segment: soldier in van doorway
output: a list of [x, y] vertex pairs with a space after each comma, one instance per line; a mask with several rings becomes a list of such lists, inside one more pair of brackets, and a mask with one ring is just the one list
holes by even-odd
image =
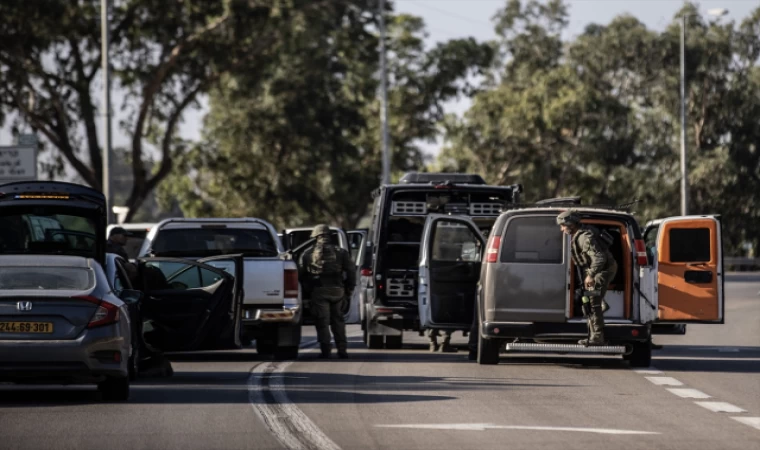
[[317, 225], [310, 236], [317, 239], [315, 246], [304, 253], [301, 260], [299, 278], [308, 282], [313, 288], [311, 296], [316, 322], [317, 335], [321, 350], [321, 358], [329, 358], [331, 351], [331, 343], [330, 328], [333, 335], [338, 352], [338, 356], [343, 359], [348, 358], [346, 331], [344, 319], [344, 303], [353, 291], [356, 283], [356, 270], [348, 251], [335, 246], [330, 242], [330, 228], [326, 225]]
[[560, 213], [556, 220], [564, 233], [572, 237], [571, 246], [571, 252], [574, 264], [581, 268], [581, 272], [586, 275], [582, 285], [587, 292], [583, 297], [583, 312], [588, 321], [589, 337], [578, 342], [582, 345], [605, 345], [604, 331], [603, 304], [608, 285], [617, 272], [617, 264], [613, 256], [607, 247], [602, 241], [596, 228], [582, 224], [580, 214], [571, 210]]

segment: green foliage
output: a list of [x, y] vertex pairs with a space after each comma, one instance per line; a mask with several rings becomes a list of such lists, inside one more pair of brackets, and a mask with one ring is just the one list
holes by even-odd
[[[524, 183], [527, 201], [555, 196], [580, 195], [586, 203], [617, 204], [640, 198], [636, 208], [641, 221], [679, 214], [680, 142], [679, 49], [680, 29], [677, 21], [661, 33], [650, 30], [632, 16], [620, 16], [607, 25], [592, 24], [573, 42], [561, 42], [559, 35], [567, 23], [565, 6], [560, 2], [510, 1], [496, 17], [501, 63], [492, 69], [489, 88], [474, 96], [472, 105], [462, 118], [446, 118], [446, 145], [437, 164], [449, 171], [477, 171], [496, 184]], [[760, 7], [741, 23], [706, 23], [697, 16], [689, 17], [686, 42], [688, 95], [687, 132], [691, 193], [690, 214], [721, 213], [728, 252], [737, 252], [743, 240], [760, 247], [760, 153], [757, 148], [760, 141], [760, 79], [756, 65], [760, 51]], [[697, 15], [697, 6], [688, 3], [679, 14]]]

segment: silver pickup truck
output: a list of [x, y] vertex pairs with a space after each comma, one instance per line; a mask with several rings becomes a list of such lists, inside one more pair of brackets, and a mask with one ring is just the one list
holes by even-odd
[[[241, 340], [246, 343], [255, 340], [258, 354], [273, 355], [277, 359], [293, 359], [297, 357], [301, 338], [302, 300], [296, 263], [289, 258], [273, 226], [264, 220], [252, 218], [224, 218], [196, 219], [179, 218], [163, 220], [150, 230], [139, 253], [140, 257], [154, 257], [158, 256], [197, 259], [211, 256], [242, 253], [244, 261], [243, 279], [244, 297], [241, 313]], [[207, 263], [234, 274], [226, 261]]]

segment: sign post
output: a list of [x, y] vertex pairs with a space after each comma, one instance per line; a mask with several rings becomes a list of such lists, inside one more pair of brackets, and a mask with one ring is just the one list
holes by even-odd
[[36, 146], [31, 146], [19, 145], [17, 146], [0, 146], [0, 183], [19, 181], [32, 181], [37, 180], [37, 151]]

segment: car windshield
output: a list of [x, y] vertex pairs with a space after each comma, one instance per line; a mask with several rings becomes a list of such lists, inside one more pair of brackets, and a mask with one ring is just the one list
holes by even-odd
[[92, 218], [83, 216], [60, 214], [46, 215], [24, 214], [9, 214], [0, 216], [0, 254], [71, 254], [89, 257], [96, 257], [97, 236], [96, 225]]
[[153, 240], [151, 253], [156, 256], [186, 256], [201, 257], [241, 253], [246, 256], [277, 256], [278, 252], [275, 242], [267, 230], [259, 229], [227, 228], [194, 228], [190, 229], [175, 229], [161, 230]]
[[87, 290], [94, 287], [95, 278], [92, 270], [87, 268], [57, 267], [0, 267], [0, 290]]

